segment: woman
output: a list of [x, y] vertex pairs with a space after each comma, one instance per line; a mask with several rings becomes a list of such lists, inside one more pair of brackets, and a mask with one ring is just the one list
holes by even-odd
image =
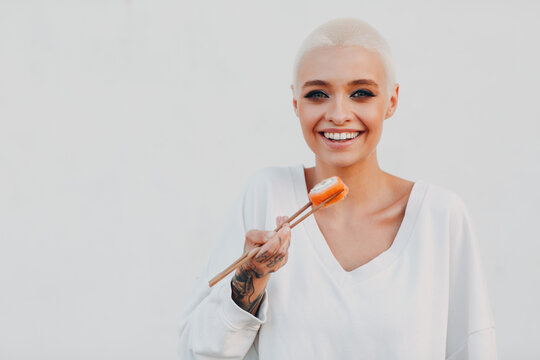
[[[496, 359], [494, 323], [474, 233], [467, 210], [461, 198], [449, 190], [421, 181], [412, 182], [383, 172], [378, 165], [376, 147], [380, 139], [384, 120], [393, 115], [397, 106], [399, 87], [395, 82], [391, 57], [387, 44], [373, 28], [359, 20], [346, 18], [333, 20], [318, 27], [306, 38], [296, 58], [292, 89], [294, 110], [300, 121], [305, 141], [316, 156], [315, 167], [306, 169], [302, 166], [265, 168], [254, 174], [230, 214], [221, 238], [210, 258], [191, 301], [181, 320], [180, 333], [180, 351], [182, 359], [430, 359]], [[277, 233], [254, 229], [269, 229], [285, 221], [284, 214], [291, 214], [308, 201], [308, 190], [321, 180], [335, 175], [340, 176], [350, 189], [348, 197], [334, 206], [322, 209], [306, 220], [292, 232], [287, 224]], [[211, 289], [206, 282], [238, 257], [243, 251], [257, 248], [257, 256]]]

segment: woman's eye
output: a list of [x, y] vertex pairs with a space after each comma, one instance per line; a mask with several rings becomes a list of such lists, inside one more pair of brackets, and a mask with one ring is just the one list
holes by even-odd
[[326, 98], [328, 97], [324, 92], [317, 90], [309, 92], [305, 96], [305, 98]]
[[363, 90], [358, 90], [351, 95], [351, 97], [373, 97], [375, 96], [371, 91], [362, 89]]

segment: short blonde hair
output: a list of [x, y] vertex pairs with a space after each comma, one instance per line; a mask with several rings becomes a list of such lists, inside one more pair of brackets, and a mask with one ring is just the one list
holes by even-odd
[[395, 70], [392, 55], [388, 44], [378, 31], [365, 22], [356, 18], [349, 17], [334, 19], [322, 24], [315, 29], [305, 38], [300, 47], [295, 58], [293, 69], [293, 83], [295, 88], [298, 89], [297, 79], [300, 62], [309, 51], [322, 47], [341, 46], [359, 46], [376, 52], [379, 54], [385, 70], [386, 76], [386, 84], [389, 95], [391, 94], [395, 81]]

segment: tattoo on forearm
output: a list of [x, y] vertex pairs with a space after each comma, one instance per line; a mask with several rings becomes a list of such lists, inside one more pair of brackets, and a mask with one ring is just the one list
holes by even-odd
[[259, 278], [262, 276], [256, 272], [252, 271], [242, 270], [232, 278], [231, 286], [232, 290], [232, 297], [236, 304], [245, 310], [255, 315], [258, 309], [259, 304], [265, 292], [263, 292], [253, 299], [252, 298], [255, 292], [253, 281], [254, 278]]
[[264, 293], [265, 292], [261, 292], [248, 306], [249, 306], [247, 310], [249, 312], [254, 315], [255, 315], [258, 309], [260, 303], [263, 297]]

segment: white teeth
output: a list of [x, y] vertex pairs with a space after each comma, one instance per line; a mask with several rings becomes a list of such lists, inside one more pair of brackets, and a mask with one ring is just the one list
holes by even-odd
[[349, 132], [337, 133], [323, 132], [324, 136], [329, 139], [334, 140], [345, 140], [352, 139], [356, 137], [361, 133], [359, 132]]

